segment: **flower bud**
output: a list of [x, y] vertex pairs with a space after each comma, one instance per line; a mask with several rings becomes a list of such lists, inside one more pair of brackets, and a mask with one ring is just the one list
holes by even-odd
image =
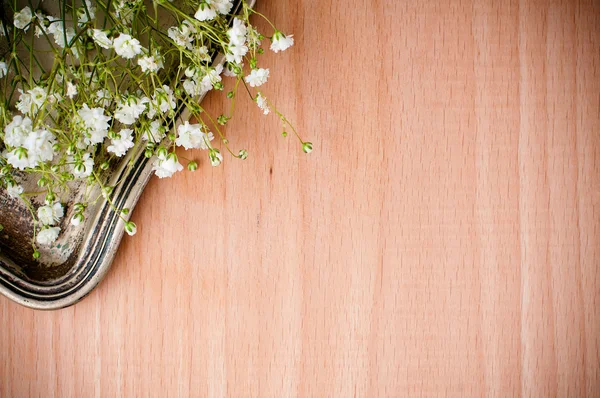
[[188, 170], [191, 171], [196, 171], [198, 167], [198, 166], [197, 162], [193, 161], [190, 161], [187, 166]]
[[283, 131], [282, 134], [283, 137], [287, 137], [288, 133], [285, 131]]
[[244, 149], [239, 151], [239, 155], [238, 155], [240, 159], [244, 160], [247, 159], [248, 155], [248, 154], [247, 150]]
[[227, 94], [227, 98], [232, 99], [234, 97], [234, 93], [233, 91], [229, 91]]
[[312, 152], [313, 148], [313, 146], [311, 142], [305, 142], [302, 144], [302, 148], [304, 152], [308, 154], [308, 153]]
[[209, 152], [209, 158], [212, 166], [215, 167], [220, 165], [222, 161], [223, 158], [221, 154], [218, 149], [212, 148], [211, 148]]
[[168, 136], [169, 140], [174, 141], [176, 140], [176, 134], [172, 132], [168, 134]]
[[109, 163], [110, 162], [106, 161], [100, 164], [100, 166], [101, 170], [107, 170], [109, 167]]
[[125, 215], [128, 215], [130, 213], [130, 209], [129, 208], [125, 208], [121, 210], [121, 213]]
[[76, 226], [80, 225], [85, 219], [84, 215], [81, 213], [75, 213], [71, 219], [71, 225]]
[[131, 221], [129, 221], [125, 223], [125, 230], [127, 234], [131, 236], [135, 235], [137, 231], [137, 227], [135, 223]]
[[77, 213], [83, 212], [84, 211], [86, 206], [82, 203], [75, 203], [73, 207], [74, 211]]
[[214, 89], [219, 90], [223, 90], [224, 87], [222, 83], [221, 82], [217, 82], [213, 85]]
[[163, 159], [167, 157], [168, 153], [167, 149], [163, 146], [160, 146], [157, 151], [157, 155], [159, 158], [163, 158]]
[[48, 204], [53, 204], [55, 200], [55, 196], [52, 192], [48, 192], [45, 197], [45, 202]]
[[33, 258], [37, 260], [38, 259], [39, 259], [41, 254], [40, 253], [38, 250], [35, 250], [32, 255]]
[[146, 149], [144, 153], [144, 156], [147, 158], [151, 158], [153, 156], [153, 152], [152, 149]]

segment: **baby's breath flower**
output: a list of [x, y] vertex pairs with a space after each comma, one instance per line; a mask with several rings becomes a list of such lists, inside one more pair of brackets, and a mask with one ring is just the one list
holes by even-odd
[[56, 241], [60, 232], [60, 227], [51, 227], [43, 229], [38, 232], [36, 240], [38, 244], [43, 245], [50, 245]]
[[245, 81], [252, 87], [256, 87], [260, 86], [265, 83], [266, 83], [269, 76], [269, 69], [259, 68], [261, 69], [253, 69], [249, 75], [245, 77]]
[[178, 160], [177, 156], [173, 153], [166, 155], [159, 155], [155, 161], [153, 165], [153, 170], [158, 177], [161, 178], [171, 177], [175, 173], [183, 170], [183, 166]]
[[263, 112], [264, 116], [270, 113], [270, 109], [267, 100], [262, 94], [261, 92], [258, 92], [256, 99], [256, 102], [258, 106]]
[[6, 76], [8, 68], [6, 63], [2, 61], [0, 61], [0, 78], [4, 78], [2, 77]]
[[7, 193], [8, 193], [10, 197], [15, 198], [19, 197], [23, 192], [24, 190], [22, 186], [11, 182], [7, 184]]
[[155, 73], [163, 66], [159, 64], [159, 63], [155, 58], [154, 56], [143, 56], [138, 59], [138, 64], [144, 73], [148, 72]]
[[187, 121], [178, 126], [177, 133], [178, 131], [178, 137], [176, 140], [176, 145], [182, 146], [186, 149], [198, 148], [201, 149], [209, 149], [209, 143], [215, 138], [211, 132], [207, 133], [203, 132], [199, 124], [191, 124]]
[[95, 43], [99, 46], [103, 48], [108, 49], [112, 48], [113, 44], [113, 41], [108, 37], [107, 32], [103, 31], [99, 29], [94, 29], [90, 32], [93, 38]]
[[116, 53], [124, 58], [129, 59], [133, 58], [142, 52], [142, 47], [139, 41], [131, 36], [122, 32], [118, 37], [114, 39], [113, 44]]
[[219, 150], [214, 148], [211, 148], [209, 152], [209, 159], [211, 163], [212, 166], [215, 167], [220, 165], [223, 159], [223, 157]]
[[67, 85], [66, 96], [72, 99], [76, 95], [78, 94], [78, 91], [76, 86], [71, 82], [67, 82]]
[[289, 35], [287, 36], [283, 34], [283, 33], [279, 31], [275, 31], [271, 39], [271, 44], [270, 48], [273, 52], [277, 53], [280, 51], [284, 51], [293, 45], [294, 43], [293, 35]]
[[197, 20], [202, 22], [207, 21], [209, 21], [213, 19], [217, 16], [217, 14], [216, 10], [211, 7], [206, 1], [202, 1], [200, 4], [198, 9], [194, 15], [194, 16]]
[[133, 139], [133, 130], [129, 129], [122, 129], [116, 138], [111, 139], [111, 145], [107, 146], [107, 151], [114, 154], [119, 157], [121, 157], [126, 154], [128, 150], [134, 146]]
[[48, 204], [44, 206], [39, 207], [37, 211], [37, 216], [39, 221], [44, 225], [50, 225], [50, 226], [54, 225], [62, 218], [64, 214], [64, 210], [62, 205], [58, 202], [51, 205]]
[[146, 109], [146, 103], [150, 101], [146, 98], [139, 98], [131, 96], [126, 99], [120, 102], [114, 115], [117, 120], [126, 125], [132, 125]]
[[135, 223], [131, 221], [127, 221], [129, 222], [126, 222], [124, 228], [126, 232], [129, 236], [131, 236], [135, 235], [137, 231], [137, 227]]
[[79, 226], [85, 219], [85, 218], [83, 214], [79, 212], [80, 213], [75, 213], [71, 219], [70, 223], [74, 226]]
[[14, 14], [14, 20], [13, 24], [17, 29], [28, 30], [30, 24], [32, 20], [33, 15], [30, 7], [26, 6], [20, 11]]

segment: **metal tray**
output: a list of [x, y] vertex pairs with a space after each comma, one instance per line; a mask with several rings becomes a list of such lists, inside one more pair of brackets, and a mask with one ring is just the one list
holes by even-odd
[[[33, 230], [33, 222], [28, 210], [19, 199], [11, 199], [4, 190], [0, 188], [0, 223], [4, 228], [0, 233], [0, 293], [20, 304], [36, 309], [50, 310], [62, 308], [75, 304], [91, 292], [103, 278], [109, 269], [123, 235], [125, 225], [118, 215], [104, 199], [87, 208], [85, 226], [73, 227], [69, 223], [74, 205], [82, 195], [84, 186], [79, 187], [75, 186], [67, 201], [63, 203], [66, 212], [61, 224], [61, 235], [51, 248], [38, 248], [42, 254], [41, 261], [32, 260], [33, 249], [30, 244]], [[111, 186], [118, 180], [122, 181], [113, 192], [113, 202], [116, 207], [133, 209], [153, 173], [152, 168], [153, 159], [146, 159], [143, 145], [137, 152], [129, 154], [105, 176], [106, 180]], [[225, 58], [221, 55], [215, 55], [213, 64], [223, 64]], [[177, 118], [178, 122], [189, 119], [189, 112], [185, 111]], [[22, 182], [25, 188], [35, 185], [35, 180]], [[236, 14], [241, 5], [239, 1], [231, 12]], [[246, 1], [251, 7], [255, 1]], [[131, 160], [132, 166], [126, 167]]]

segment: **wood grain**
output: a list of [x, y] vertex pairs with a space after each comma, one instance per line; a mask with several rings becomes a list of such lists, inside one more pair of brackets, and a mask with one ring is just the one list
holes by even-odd
[[[593, 1], [400, 1], [262, 0], [257, 7], [297, 40], [291, 52], [264, 55], [263, 64], [273, 72], [265, 92], [315, 144], [316, 151], [306, 157], [294, 139], [281, 137], [277, 119], [262, 116], [249, 101], [239, 101], [238, 118], [226, 128], [233, 145], [248, 149], [251, 156], [244, 162], [229, 159], [219, 168], [211, 168], [201, 153], [191, 154], [201, 159], [199, 171], [150, 183], [132, 217], [139, 225], [138, 236], [124, 240], [109, 276], [87, 299], [73, 307], [53, 313], [33, 312], [0, 297], [0, 397], [162, 396], [257, 397], [395, 396], [600, 397], [600, 3]], [[226, 102], [211, 95], [208, 107], [217, 113]]]

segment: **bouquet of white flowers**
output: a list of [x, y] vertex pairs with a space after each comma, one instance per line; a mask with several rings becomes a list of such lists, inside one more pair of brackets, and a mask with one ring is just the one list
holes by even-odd
[[[220, 128], [231, 119], [239, 88], [249, 95], [265, 115], [272, 112], [281, 119], [285, 136], [289, 130], [299, 139], [304, 153], [312, 151], [312, 144], [301, 139], [294, 127], [257, 88], [267, 82], [270, 71], [258, 66], [258, 56], [264, 52], [262, 45], [268, 38], [272, 52], [284, 51], [294, 44], [294, 38], [273, 27], [272, 35], [266, 39], [250, 22], [251, 15], [267, 18], [251, 8], [245, 1], [219, 0], [86, 0], [81, 2], [61, 0], [54, 4], [55, 14], [44, 9], [44, 3], [17, 8], [17, 1], [12, 2], [13, 23], [2, 23], [0, 34], [5, 41], [0, 60], [0, 185], [13, 197], [21, 197], [33, 218], [33, 257], [39, 259], [40, 253], [36, 245], [51, 245], [60, 234], [59, 220], [66, 214], [61, 199], [74, 184], [85, 184], [88, 188], [82, 200], [73, 205], [71, 224], [77, 226], [84, 222], [86, 207], [99, 200], [107, 200], [124, 221], [125, 231], [133, 236], [137, 226], [125, 218], [130, 209], [112, 206], [111, 195], [116, 186], [106, 184], [105, 172], [133, 151], [142, 150], [147, 158], [153, 158], [153, 169], [159, 178], [169, 177], [185, 168], [175, 151], [176, 147], [204, 149], [213, 167], [223, 162], [222, 152], [214, 145], [217, 139], [233, 157], [244, 159], [248, 156], [247, 150], [233, 151]], [[234, 90], [225, 93], [231, 104], [229, 111], [213, 118], [198, 102], [210, 90], [224, 90], [222, 75], [235, 79]], [[35, 176], [38, 188], [33, 192], [26, 192], [19, 181], [24, 175]], [[187, 160], [187, 168], [192, 171], [199, 167], [195, 161]], [[213, 62], [219, 53], [226, 59], [221, 63]]]

